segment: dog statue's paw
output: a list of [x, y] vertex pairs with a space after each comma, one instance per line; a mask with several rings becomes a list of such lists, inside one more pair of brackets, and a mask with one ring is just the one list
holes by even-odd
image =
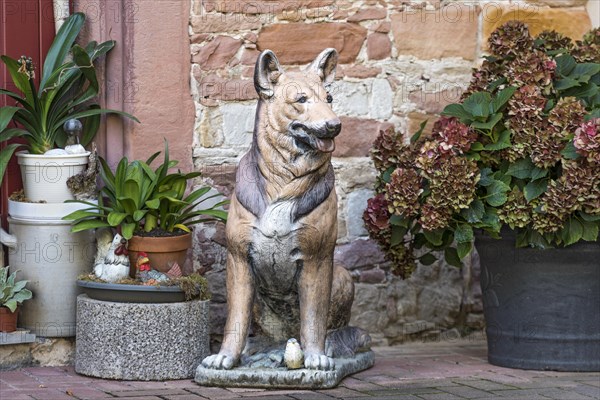
[[322, 354], [305, 354], [304, 366], [308, 369], [329, 370], [335, 370], [335, 363], [334, 359]]
[[223, 354], [217, 354], [211, 355], [207, 357], [202, 361], [202, 365], [206, 368], [217, 369], [230, 369], [234, 366], [236, 361], [233, 357]]

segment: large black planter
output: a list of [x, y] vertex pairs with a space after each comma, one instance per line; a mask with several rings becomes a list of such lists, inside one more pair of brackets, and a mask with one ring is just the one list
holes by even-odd
[[600, 371], [600, 243], [581, 242], [567, 248], [542, 250], [527, 248], [515, 249], [515, 235], [510, 231], [502, 231], [502, 241], [479, 235], [476, 239], [476, 245], [481, 261], [481, 282], [488, 346], [488, 359], [491, 364], [512, 368], [542, 370], [571, 371]]

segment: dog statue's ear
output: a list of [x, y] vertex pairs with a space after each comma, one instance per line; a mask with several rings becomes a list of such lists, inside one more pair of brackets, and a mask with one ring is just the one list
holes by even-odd
[[325, 86], [329, 85], [334, 82], [335, 76], [335, 71], [337, 64], [338, 58], [338, 54], [335, 48], [328, 48], [323, 50], [307, 68], [307, 70], [311, 70], [317, 73], [321, 78]]
[[270, 50], [264, 50], [259, 56], [256, 63], [254, 75], [254, 82], [255, 88], [260, 97], [264, 99], [270, 99], [274, 94], [274, 85], [283, 71], [281, 68], [278, 60], [274, 53]]

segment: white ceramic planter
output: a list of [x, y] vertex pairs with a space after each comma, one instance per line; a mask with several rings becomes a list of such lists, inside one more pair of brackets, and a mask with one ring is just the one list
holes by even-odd
[[[20, 279], [30, 280], [27, 286], [33, 293], [33, 299], [23, 303], [19, 319], [19, 326], [29, 330], [39, 336], [48, 337], [67, 337], [75, 335], [76, 325], [76, 298], [79, 292], [76, 282], [78, 276], [91, 271], [96, 248], [93, 230], [71, 233], [71, 221], [62, 221], [61, 217], [71, 212], [88, 206], [76, 203], [55, 204], [24, 203], [9, 201], [9, 232], [17, 237], [17, 247], [9, 250], [9, 264], [13, 270], [20, 270]], [[20, 218], [16, 218], [13, 212], [18, 214]], [[48, 217], [57, 216], [53, 219]]]
[[23, 152], [16, 153], [21, 171], [25, 195], [29, 199], [33, 201], [45, 201], [49, 203], [61, 203], [67, 200], [74, 199], [66, 184], [68, 178], [83, 171], [88, 163], [89, 152], [81, 154], [55, 156], [57, 155], [35, 155]]
[[[29, 219], [42, 221], [49, 220], [60, 220], [65, 216], [73, 212], [91, 207], [84, 204], [78, 203], [33, 203], [8, 200], [8, 213], [12, 218], [21, 219]], [[97, 200], [85, 200], [88, 202], [97, 204]]]

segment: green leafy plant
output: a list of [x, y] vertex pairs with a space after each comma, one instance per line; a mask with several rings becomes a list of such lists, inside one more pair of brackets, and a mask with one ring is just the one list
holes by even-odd
[[[62, 126], [67, 120], [75, 118], [82, 119], [83, 127], [81, 142], [84, 146], [91, 142], [98, 129], [101, 114], [119, 114], [137, 121], [135, 117], [120, 111], [100, 108], [93, 100], [99, 92], [99, 86], [93, 61], [109, 52], [115, 46], [115, 41], [109, 41], [99, 44], [95, 40], [83, 47], [74, 43], [85, 22], [85, 16], [81, 13], [75, 13], [66, 20], [58, 32], [46, 55], [39, 87], [35, 85], [35, 69], [31, 59], [24, 56], [17, 60], [4, 55], [0, 57], [6, 66], [14, 85], [21, 93], [1, 89], [0, 94], [6, 95], [17, 103], [19, 107], [3, 107], [0, 117], [0, 140], [4, 141], [14, 137], [24, 137], [28, 144], [28, 151], [33, 154], [42, 154], [58, 145], [63, 147], [67, 138]], [[9, 117], [24, 128], [16, 127], [6, 130], [5, 120]], [[17, 147], [11, 144], [1, 158], [9, 158]]]
[[100, 174], [104, 185], [100, 192], [97, 205], [89, 202], [78, 201], [91, 207], [72, 213], [62, 218], [73, 221], [72, 231], [76, 232], [84, 230], [105, 227], [118, 227], [124, 239], [129, 239], [135, 234], [142, 234], [157, 231], [164, 234], [171, 234], [178, 231], [190, 232], [190, 226], [201, 222], [218, 221], [226, 221], [228, 213], [220, 208], [228, 202], [221, 201], [206, 208], [201, 208], [202, 204], [208, 200], [221, 197], [221, 194], [209, 194], [211, 187], [201, 187], [186, 195], [186, 191], [189, 181], [201, 175], [198, 171], [185, 174], [180, 171], [169, 173], [169, 169], [174, 168], [179, 162], [169, 159], [168, 144], [165, 140], [164, 162], [154, 170], [149, 166], [162, 152], [157, 152], [145, 161], [136, 160], [131, 162], [126, 158], [121, 158], [114, 174], [104, 160], [100, 159], [102, 167]]
[[377, 185], [377, 195], [369, 201], [363, 218], [371, 236], [379, 242], [398, 267], [396, 273], [405, 276], [411, 274], [417, 259], [424, 265], [436, 261], [433, 251], [443, 251], [447, 262], [459, 267], [463, 258], [471, 252], [475, 229], [481, 229], [496, 238], [504, 225], [516, 231], [518, 247], [531, 246], [541, 248], [570, 245], [581, 240], [597, 241], [600, 225], [600, 52], [600, 29], [595, 29], [577, 44], [555, 32], [544, 32], [536, 38], [531, 37], [525, 24], [513, 21], [501, 27], [491, 35], [489, 43], [492, 54], [474, 71], [472, 80], [460, 103], [448, 105], [433, 128], [431, 137], [421, 138], [422, 126], [407, 145], [393, 130], [381, 132], [374, 145], [372, 157], [380, 174]]
[[9, 275], [9, 267], [0, 267], [0, 306], [8, 308], [12, 313], [16, 310], [17, 306], [23, 302], [32, 298], [32, 292], [24, 287], [29, 281], [15, 281], [18, 270]]

